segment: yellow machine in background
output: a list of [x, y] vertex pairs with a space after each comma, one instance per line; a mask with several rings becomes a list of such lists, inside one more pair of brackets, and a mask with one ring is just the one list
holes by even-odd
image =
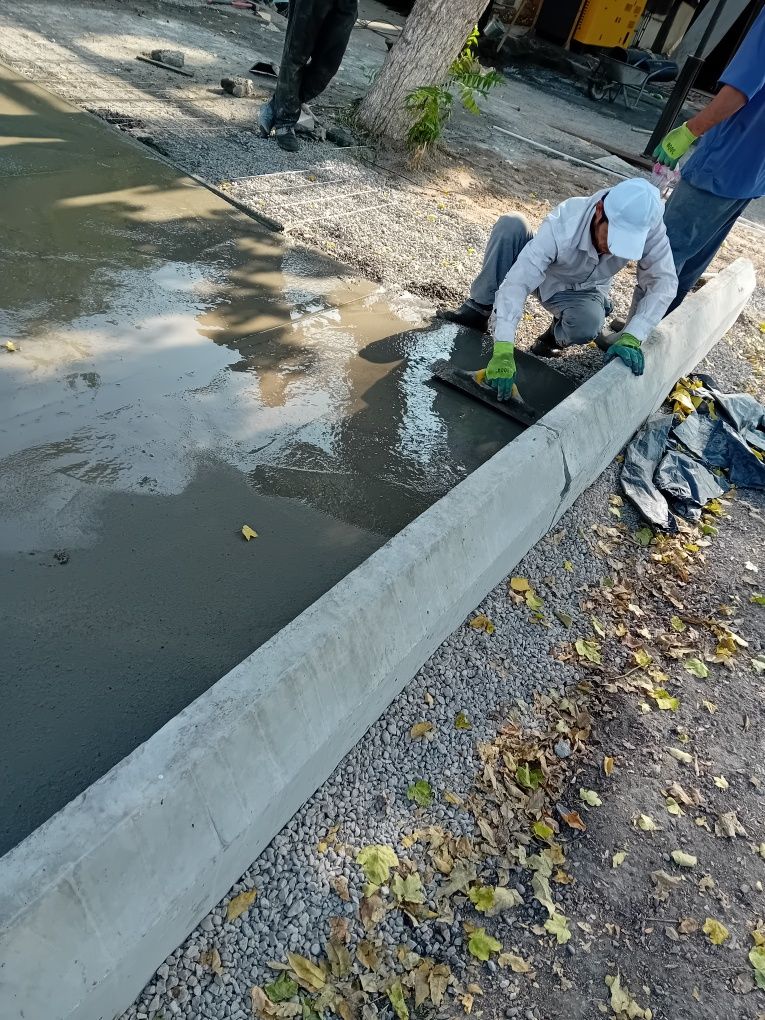
[[572, 38], [583, 45], [602, 47], [627, 47], [632, 40], [636, 28], [645, 8], [647, 0], [585, 0], [582, 7]]

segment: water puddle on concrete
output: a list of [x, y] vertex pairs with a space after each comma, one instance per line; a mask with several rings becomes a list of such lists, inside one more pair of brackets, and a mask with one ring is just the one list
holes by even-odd
[[[13, 340], [16, 352], [0, 351], [0, 617], [2, 621], [0, 751], [0, 853], [6, 850], [89, 785], [519, 432], [512, 422], [454, 392], [428, 385], [431, 363], [454, 350], [456, 328], [412, 329], [417, 308], [399, 297], [395, 310], [373, 284], [353, 278], [340, 266], [313, 253], [290, 248], [207, 191], [87, 117], [0, 68], [0, 203], [4, 227], [0, 340]], [[472, 364], [480, 353], [476, 336], [460, 335], [458, 357]], [[245, 523], [259, 533], [249, 544], [239, 533]]]

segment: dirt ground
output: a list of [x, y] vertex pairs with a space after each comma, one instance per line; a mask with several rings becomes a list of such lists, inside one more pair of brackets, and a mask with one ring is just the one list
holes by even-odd
[[[515, 857], [509, 884], [524, 889], [525, 903], [501, 923], [470, 912], [465, 904], [468, 925], [483, 925], [503, 943], [504, 967], [494, 952], [485, 964], [472, 961], [458, 996], [441, 1013], [528, 1020], [764, 1020], [765, 992], [757, 988], [750, 954], [765, 938], [764, 605], [754, 600], [765, 590], [765, 503], [761, 495], [738, 491], [700, 530], [669, 540], [650, 536], [644, 545], [638, 516], [598, 490], [600, 529], [591, 548], [602, 561], [601, 582], [578, 589], [578, 608], [594, 618], [592, 634], [574, 636], [558, 654], [578, 666], [580, 682], [569, 694], [571, 712], [585, 722], [571, 740], [572, 754], [556, 760], [559, 703], [540, 703], [520, 723], [529, 754], [543, 747], [559, 778], [535, 816], [544, 825], [535, 850], [549, 849], [556, 861], [555, 910], [569, 918], [569, 938], [552, 936], [544, 924], [551, 913], [533, 896], [528, 869]], [[509, 88], [492, 98], [491, 118], [470, 123], [458, 117], [438, 160], [415, 170], [391, 152], [360, 150], [354, 158], [325, 145], [308, 145], [292, 165], [252, 132], [255, 105], [223, 98], [216, 83], [221, 73], [244, 70], [251, 53], [279, 56], [283, 27], [266, 29], [241, 16], [190, 2], [94, 0], [76, 5], [19, 3], [1, 13], [0, 58], [87, 108], [107, 107], [138, 118], [163, 153], [256, 211], [279, 214], [297, 239], [338, 258], [391, 289], [419, 293], [435, 303], [460, 301], [479, 262], [493, 220], [512, 207], [537, 224], [560, 199], [598, 189], [614, 179], [598, 172], [552, 159], [501, 136], [491, 126], [516, 122], [515, 97]], [[758, 289], [746, 311], [707, 361], [722, 390], [748, 389], [761, 399], [765, 395], [763, 229], [740, 223], [722, 249], [712, 269], [741, 255], [753, 259]], [[192, 84], [133, 71], [133, 51], [140, 36], [192, 48], [203, 71]], [[325, 97], [322, 113], [338, 117], [385, 54], [383, 37], [369, 31], [356, 32], [352, 60]], [[475, 819], [493, 810], [485, 765], [501, 754], [509, 716], [498, 719], [495, 745], [477, 746], [471, 766], [476, 772]], [[296, 169], [326, 189], [297, 216], [293, 199], [284, 200], [285, 175]], [[603, 362], [594, 348], [571, 352], [562, 366], [578, 379], [594, 372]], [[530, 301], [518, 338], [527, 347], [548, 323], [542, 308]], [[622, 274], [614, 288], [617, 314], [626, 312], [631, 294], [630, 274]], [[574, 637], [597, 641], [601, 661], [592, 663], [572, 649]], [[559, 123], [567, 114], [563, 100], [550, 100], [547, 125]], [[89, 36], [83, 28], [103, 15], [106, 28]], [[554, 597], [554, 579], [529, 579]], [[597, 791], [598, 807], [584, 803], [579, 791]], [[577, 153], [589, 159], [599, 152], [580, 142]], [[612, 493], [618, 492], [617, 465], [611, 467]], [[687, 664], [699, 660], [698, 677]]]

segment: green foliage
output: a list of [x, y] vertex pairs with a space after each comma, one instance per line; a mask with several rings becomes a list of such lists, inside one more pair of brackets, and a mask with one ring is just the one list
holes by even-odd
[[465, 109], [474, 114], [480, 114], [478, 100], [486, 97], [491, 89], [504, 81], [503, 75], [495, 71], [482, 72], [476, 54], [479, 33], [476, 25], [469, 36], [461, 52], [451, 65], [445, 84], [420, 87], [406, 97], [406, 106], [414, 118], [407, 136], [407, 145], [421, 154], [432, 147], [442, 135], [444, 127], [452, 113], [454, 96], [451, 89], [456, 90]]

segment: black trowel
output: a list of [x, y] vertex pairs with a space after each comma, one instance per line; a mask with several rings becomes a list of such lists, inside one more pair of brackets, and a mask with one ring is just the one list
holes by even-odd
[[498, 400], [494, 389], [485, 382], [485, 369], [470, 371], [458, 367], [448, 361], [443, 360], [435, 363], [433, 367], [433, 378], [449, 385], [478, 400], [495, 410], [525, 425], [535, 424], [543, 415], [522, 399], [515, 384], [510, 399], [503, 401]]

